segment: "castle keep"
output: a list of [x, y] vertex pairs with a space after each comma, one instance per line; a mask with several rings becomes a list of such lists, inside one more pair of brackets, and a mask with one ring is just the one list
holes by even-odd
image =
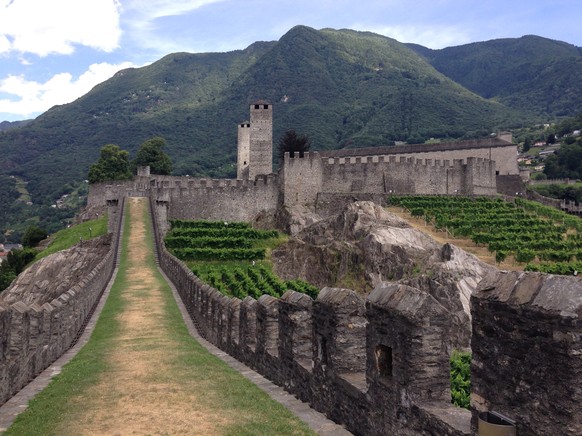
[[237, 169], [237, 179], [249, 179], [254, 180], [256, 176], [263, 174], [268, 174], [272, 173], [272, 150], [273, 146], [272, 133], [272, 105], [264, 101], [258, 101], [250, 106], [250, 122], [245, 121], [238, 126]]

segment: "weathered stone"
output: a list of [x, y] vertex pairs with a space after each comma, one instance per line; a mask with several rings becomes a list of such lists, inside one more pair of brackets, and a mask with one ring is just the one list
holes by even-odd
[[472, 361], [472, 397], [473, 425], [476, 426], [477, 414], [483, 411], [495, 411], [515, 420], [518, 434], [582, 434], [582, 390], [580, 383], [582, 372], [582, 325], [580, 321], [582, 314], [582, 281], [576, 277], [555, 276], [536, 273], [500, 272], [496, 275], [490, 275], [480, 286], [480, 290], [473, 295], [471, 302], [473, 314]]
[[69, 249], [57, 252], [36, 262], [20, 274], [13, 284], [0, 295], [0, 299], [10, 304], [18, 301], [28, 304], [37, 303], [42, 304], [60, 296], [64, 292], [70, 289], [88, 275], [102, 260], [105, 255], [111, 248], [111, 234], [76, 245]]

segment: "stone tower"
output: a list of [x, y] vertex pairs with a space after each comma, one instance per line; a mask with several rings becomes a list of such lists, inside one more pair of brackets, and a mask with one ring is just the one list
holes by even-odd
[[238, 127], [238, 135], [237, 158], [237, 179], [249, 179], [249, 164], [250, 142], [250, 122], [246, 121], [239, 124]]
[[[260, 100], [250, 105], [250, 127], [242, 127], [245, 123], [239, 125], [239, 133], [237, 177], [254, 180], [257, 175], [264, 175], [273, 173], [272, 162], [273, 151], [272, 128], [272, 105], [264, 101]], [[248, 160], [243, 160], [246, 156], [245, 147], [246, 138], [248, 138]], [[249, 130], [248, 137], [246, 133], [247, 128]], [[248, 164], [248, 176], [246, 169]]]

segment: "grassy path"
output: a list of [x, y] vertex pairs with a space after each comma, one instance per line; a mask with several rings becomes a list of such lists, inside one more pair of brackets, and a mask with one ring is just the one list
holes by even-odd
[[159, 273], [154, 263], [149, 219], [146, 200], [129, 198], [129, 213], [126, 225], [119, 274], [90, 341], [42, 393], [31, 402], [27, 411], [20, 416], [6, 434], [56, 434], [60, 435], [105, 434], [312, 434], [307, 426], [296, 418], [286, 409], [217, 358], [211, 355], [189, 336], [168, 286]]

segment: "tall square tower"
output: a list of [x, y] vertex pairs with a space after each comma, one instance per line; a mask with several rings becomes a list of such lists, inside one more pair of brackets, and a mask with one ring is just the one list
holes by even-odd
[[257, 175], [262, 175], [271, 174], [273, 171], [272, 163], [273, 155], [272, 105], [265, 101], [260, 100], [250, 105], [250, 122], [243, 122], [238, 125], [237, 166], [237, 178], [254, 180]]

